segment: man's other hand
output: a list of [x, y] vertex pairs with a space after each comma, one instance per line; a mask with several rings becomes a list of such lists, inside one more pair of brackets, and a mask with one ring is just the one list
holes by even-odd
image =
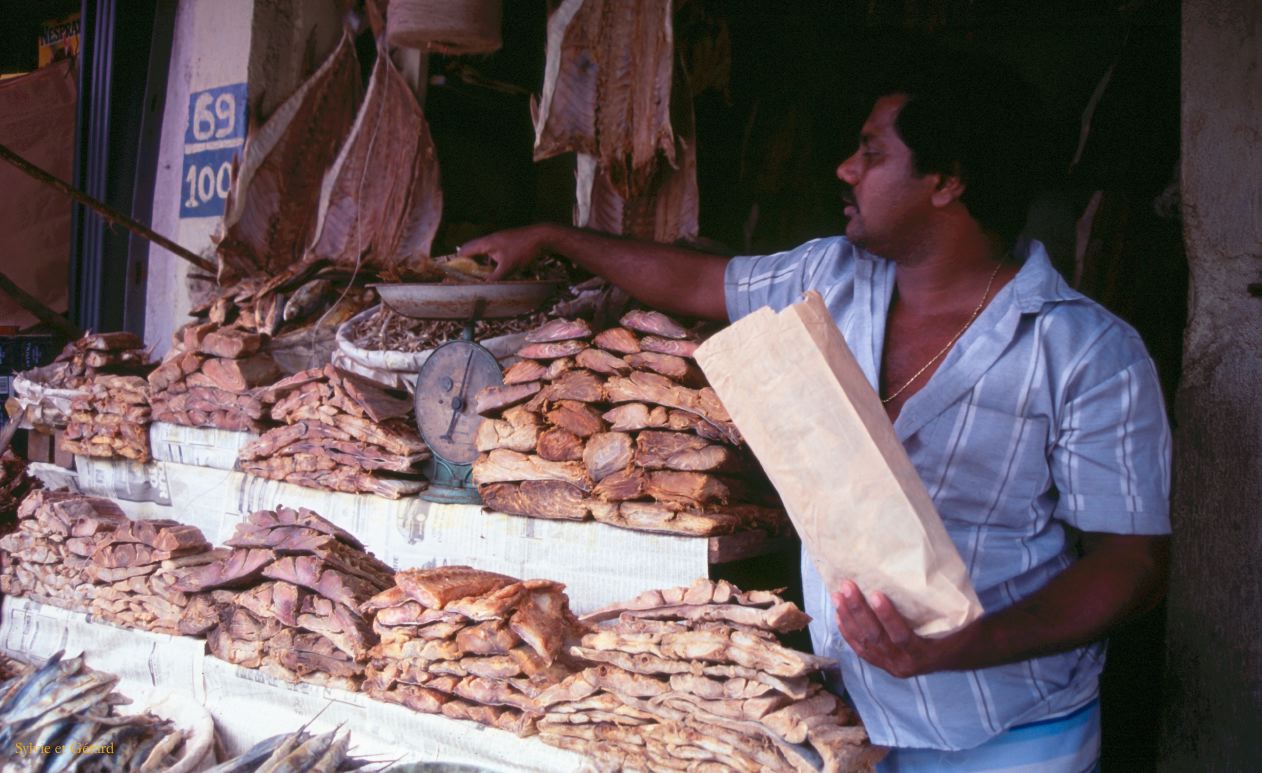
[[928, 638], [917, 635], [907, 621], [896, 609], [888, 597], [879, 592], [873, 593], [869, 602], [854, 582], [847, 579], [833, 597], [840, 632], [859, 657], [897, 677], [906, 678], [951, 668], [952, 659], [965, 644], [970, 626], [943, 638]]
[[1119, 624], [1154, 607], [1164, 594], [1169, 552], [1168, 536], [1084, 533], [1086, 555], [1033, 594], [1004, 609], [986, 615], [961, 629], [938, 639], [918, 636], [885, 595], [874, 592], [868, 601], [854, 582], [845, 580], [833, 597], [840, 631], [861, 658], [901, 678], [945, 670], [979, 669], [1065, 651], [1100, 639]]

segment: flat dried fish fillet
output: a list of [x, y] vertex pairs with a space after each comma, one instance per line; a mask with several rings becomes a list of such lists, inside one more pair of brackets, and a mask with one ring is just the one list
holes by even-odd
[[622, 3], [594, 0], [564, 0], [549, 16], [544, 86], [536, 116], [535, 160], [539, 160], [570, 151], [594, 155], [622, 195], [631, 196], [643, 190], [655, 171], [659, 154], [673, 166], [675, 150], [670, 111], [674, 49], [671, 1], [667, 0]]
[[506, 420], [485, 418], [479, 425], [475, 435], [475, 447], [480, 452], [488, 452], [499, 448], [503, 448], [521, 453], [530, 453], [537, 449], [540, 433], [538, 424], [532, 424], [515, 426]]
[[525, 342], [530, 343], [544, 343], [565, 341], [575, 339], [584, 339], [592, 337], [592, 331], [587, 321], [582, 319], [553, 319], [538, 328], [525, 334]]
[[512, 385], [532, 382], [542, 379], [548, 367], [536, 360], [523, 359], [508, 367], [503, 374], [503, 385]]
[[666, 315], [657, 311], [637, 309], [627, 312], [619, 321], [622, 326], [637, 332], [659, 336], [672, 339], [684, 339], [690, 336], [687, 329]]
[[592, 408], [590, 404], [566, 400], [560, 400], [546, 414], [546, 418], [549, 424], [569, 432], [579, 437], [586, 438], [603, 431], [606, 427], [598, 411]]
[[612, 327], [598, 333], [595, 337], [593, 342], [598, 347], [609, 352], [619, 354], [632, 354], [641, 351], [638, 337], [630, 330], [620, 327]]
[[566, 597], [560, 590], [546, 590], [529, 593], [519, 604], [509, 621], [510, 629], [527, 645], [550, 665], [560, 653], [569, 629], [569, 612]]
[[550, 462], [533, 455], [526, 455], [504, 449], [497, 449], [479, 457], [473, 466], [472, 481], [479, 485], [501, 482], [513, 482], [529, 480], [556, 480], [571, 484], [584, 491], [590, 491], [591, 482], [583, 465], [576, 462]]
[[587, 520], [593, 504], [580, 489], [560, 481], [543, 481], [537, 480], [518, 483], [504, 482], [479, 485], [479, 492], [485, 506], [491, 511], [531, 517], [570, 520]]
[[520, 642], [504, 620], [490, 620], [466, 627], [455, 634], [455, 642], [463, 652], [469, 655], [505, 655]]
[[576, 434], [554, 427], [541, 433], [538, 438], [536, 450], [540, 458], [550, 462], [574, 462], [583, 460], [585, 444]]
[[605, 170], [596, 156], [580, 153], [576, 162], [576, 193], [575, 226], [667, 243], [695, 239], [699, 233], [699, 194], [694, 112], [689, 84], [683, 66], [676, 66], [671, 95], [671, 119], [674, 129], [675, 159], [673, 163], [660, 158], [650, 178], [637, 193], [628, 197]]
[[437, 154], [419, 103], [384, 47], [380, 46], [364, 100], [347, 139], [322, 183], [315, 234], [305, 260], [326, 260], [349, 269], [359, 265], [382, 269], [406, 263], [411, 258], [428, 254], [443, 211]]
[[219, 259], [218, 281], [223, 286], [244, 276], [277, 273], [300, 259], [314, 229], [320, 181], [350, 131], [361, 90], [358, 63], [351, 38], [347, 31], [326, 61], [283, 103], [261, 128], [247, 136], [226, 201], [224, 217], [213, 237]]
[[598, 373], [609, 375], [625, 375], [632, 370], [632, 366], [622, 358], [602, 349], [596, 348], [587, 348], [577, 354], [574, 360], [578, 366]]
[[395, 582], [409, 597], [432, 609], [440, 609], [451, 601], [472, 596], [480, 596], [516, 583], [516, 579], [501, 574], [480, 570], [467, 566], [447, 566], [427, 569], [412, 569], [396, 572]]
[[616, 650], [631, 654], [651, 654], [662, 658], [738, 665], [782, 677], [799, 677], [833, 666], [835, 661], [792, 650], [767, 639], [736, 630], [718, 628], [711, 629], [663, 633], [637, 633], [606, 629], [584, 636], [581, 643], [584, 648], [603, 650]]
[[741, 435], [711, 389], [707, 387], [695, 390], [680, 386], [666, 377], [653, 373], [636, 371], [625, 377], [611, 377], [604, 386], [608, 401], [617, 404], [630, 402], [654, 404], [685, 411], [698, 415], [723, 434], [724, 438], [732, 445], [741, 445]]

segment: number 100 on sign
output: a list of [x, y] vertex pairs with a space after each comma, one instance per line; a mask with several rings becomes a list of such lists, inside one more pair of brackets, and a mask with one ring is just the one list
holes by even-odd
[[230, 187], [233, 157], [241, 150], [238, 146], [209, 150], [186, 154], [184, 158], [182, 184], [181, 217], [219, 216], [223, 214], [225, 201]]

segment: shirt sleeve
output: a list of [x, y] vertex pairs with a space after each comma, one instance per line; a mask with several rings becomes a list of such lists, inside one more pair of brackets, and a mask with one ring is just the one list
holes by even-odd
[[822, 270], [831, 262], [835, 262], [841, 247], [840, 240], [835, 238], [813, 240], [788, 251], [761, 256], [742, 256], [731, 259], [725, 269], [725, 301], [729, 320], [733, 322], [764, 306], [770, 306], [777, 312], [800, 300], [803, 293], [815, 285]]
[[1055, 517], [1084, 531], [1126, 534], [1155, 535], [1170, 533], [1169, 506], [1171, 451], [1170, 432], [1155, 366], [1139, 344], [1141, 357], [1099, 379], [1064, 403], [1059, 436], [1052, 450], [1052, 474], [1060, 495]]

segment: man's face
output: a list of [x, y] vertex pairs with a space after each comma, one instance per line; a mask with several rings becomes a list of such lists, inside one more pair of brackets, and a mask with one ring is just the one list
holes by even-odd
[[848, 220], [844, 233], [853, 243], [883, 257], [895, 259], [924, 237], [927, 219], [936, 211], [930, 199], [940, 178], [936, 175], [916, 175], [911, 152], [898, 135], [894, 123], [899, 111], [907, 101], [903, 94], [879, 98], [862, 128], [859, 149], [838, 167], [836, 174], [849, 188], [844, 213]]

